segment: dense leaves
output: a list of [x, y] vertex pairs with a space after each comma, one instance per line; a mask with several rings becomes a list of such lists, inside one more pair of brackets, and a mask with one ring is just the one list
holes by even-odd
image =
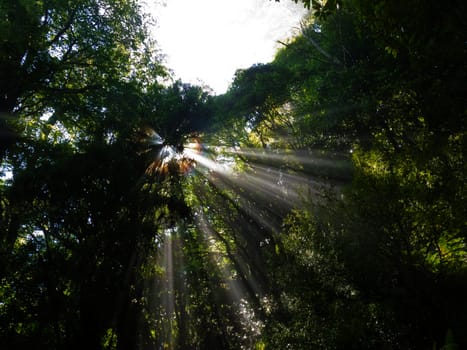
[[[257, 67], [239, 72], [223, 103], [230, 103], [251, 130], [241, 145], [264, 148], [267, 155], [277, 149], [289, 148], [288, 159], [278, 163], [285, 171], [310, 171], [301, 155], [316, 157], [316, 150], [328, 150], [328, 154], [346, 152], [354, 164], [353, 181], [342, 193], [342, 199], [324, 203], [316, 198], [312, 199], [308, 209], [290, 214], [275, 246], [280, 248], [268, 260], [268, 270], [282, 295], [270, 295], [275, 305], [264, 330], [264, 342], [272, 348], [437, 348], [445, 344], [464, 344], [463, 331], [466, 304], [461, 296], [465, 291], [465, 211], [463, 203], [466, 195], [464, 154], [465, 82], [465, 22], [459, 20], [458, 13], [465, 13], [464, 5], [457, 3], [450, 8], [452, 21], [448, 24], [437, 2], [400, 4], [389, 2], [344, 1], [327, 3], [315, 9], [315, 16], [302, 24], [302, 33], [285, 44], [261, 76]], [[344, 168], [336, 168], [331, 172], [321, 169], [320, 177], [336, 180]], [[278, 71], [282, 72], [280, 93], [273, 89]], [[261, 81], [270, 81], [272, 85], [258, 87]], [[259, 161], [250, 157], [246, 162]]]
[[273, 61], [237, 71], [228, 93], [212, 97], [205, 88], [171, 81], [154, 44], [148, 37], [145, 19], [134, 0], [16, 1], [0, 0], [0, 161], [0, 344], [9, 349], [365, 349], [453, 349], [467, 346], [466, 327], [467, 260], [465, 160], [466, 28], [464, 3], [373, 1], [360, 0], [301, 2], [311, 10], [298, 34], [283, 43]]

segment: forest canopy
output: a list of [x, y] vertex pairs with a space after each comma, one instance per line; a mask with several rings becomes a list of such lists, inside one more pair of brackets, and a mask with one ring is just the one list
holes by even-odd
[[375, 0], [301, 1], [309, 10], [296, 35], [282, 42], [273, 61], [238, 70], [227, 93], [213, 96], [208, 88], [173, 80], [155, 40], [149, 36], [149, 21], [136, 0], [0, 0], [0, 342], [5, 349], [340, 349], [458, 349], [467, 347], [467, 270], [465, 130], [467, 85], [467, 27], [465, 2]]

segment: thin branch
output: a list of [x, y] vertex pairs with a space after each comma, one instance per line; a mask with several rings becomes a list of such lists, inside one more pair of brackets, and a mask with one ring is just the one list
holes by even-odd
[[306, 26], [304, 24], [303, 21], [300, 25], [301, 31], [303, 36], [308, 42], [312, 44], [313, 47], [318, 50], [321, 54], [327, 58], [332, 62], [339, 65], [342, 65], [342, 63], [337, 57], [333, 56], [327, 52], [313, 39], [312, 35], [309, 34], [309, 29], [304, 27]]
[[88, 85], [84, 87], [80, 88], [65, 88], [45, 87], [45, 90], [54, 92], [59, 93], [73, 93], [73, 94], [77, 93], [81, 93], [86, 92], [90, 90], [96, 89], [100, 87], [100, 85], [96, 84], [92, 84], [94, 85]]
[[65, 24], [49, 42], [49, 46], [50, 46], [57, 42], [65, 33], [71, 26], [75, 18], [75, 16], [77, 12], [77, 8], [75, 8], [70, 14], [69, 18]]

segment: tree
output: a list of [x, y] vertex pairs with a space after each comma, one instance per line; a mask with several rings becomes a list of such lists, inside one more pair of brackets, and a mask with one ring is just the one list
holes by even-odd
[[133, 136], [149, 114], [150, 106], [144, 103], [144, 89], [165, 73], [146, 37], [146, 30], [135, 2], [121, 1], [40, 2], [24, 1], [16, 2], [2, 1], [0, 71], [2, 80], [0, 110], [22, 141], [2, 149], [2, 160], [13, 169], [13, 178], [2, 185], [1, 222], [2, 226], [1, 243], [2, 259], [1, 282], [2, 308], [0, 315], [2, 344], [12, 349], [28, 347], [55, 349], [62, 348], [133, 348], [148, 339], [148, 330], [137, 328], [144, 319], [142, 299], [144, 283], [138, 272], [146, 261], [147, 252], [153, 248], [154, 237], [162, 228], [161, 221], [168, 207], [172, 210], [176, 201], [159, 195], [140, 183], [148, 163], [138, 154], [142, 147]]
[[137, 56], [142, 48], [145, 35], [143, 20], [134, 1], [46, 1], [48, 2], [2, 0], [0, 7], [2, 11], [0, 30], [2, 40], [0, 50], [0, 79], [4, 82], [1, 87], [0, 113], [2, 117], [3, 128], [7, 129], [6, 123], [10, 124], [14, 123], [13, 116], [37, 118], [46, 113], [53, 113], [56, 120], [65, 121], [59, 110], [83, 94], [100, 92], [118, 77], [129, 77], [132, 73], [132, 67], [128, 63], [131, 55]]
[[[465, 198], [463, 152], [465, 102], [459, 97], [464, 95], [465, 53], [460, 39], [465, 25], [454, 13], [463, 13], [463, 5], [454, 3], [451, 23], [446, 23], [447, 17], [436, 15], [439, 4], [406, 4], [407, 8], [395, 3], [357, 1], [327, 2], [328, 10], [318, 11], [302, 29], [302, 34], [286, 43], [270, 66], [286, 69], [288, 78], [281, 92], [285, 97], [278, 107], [266, 99], [244, 98], [243, 110], [261, 111], [252, 115], [250, 124], [234, 121], [249, 134], [234, 145], [262, 146], [267, 160], [283, 152], [293, 156], [290, 148], [342, 151], [352, 155], [354, 170], [352, 183], [342, 195], [343, 201], [325, 203], [329, 215], [317, 214], [316, 203], [302, 213], [291, 216], [283, 232], [284, 261], [273, 255], [268, 271], [273, 271], [280, 289], [296, 307], [280, 305], [281, 298], [273, 298], [277, 308], [265, 329], [265, 343], [277, 348], [292, 343], [298, 348], [311, 345], [313, 340], [344, 347], [383, 346], [430, 347], [442, 344], [447, 330], [460, 344], [465, 341], [461, 335], [465, 303], [451, 290], [464, 291], [466, 286], [461, 282], [465, 273], [465, 224], [461, 221], [465, 214], [462, 203]], [[269, 91], [268, 80], [275, 81], [270, 69], [261, 80], [237, 79], [231, 92], [242, 91], [241, 96], [257, 96], [255, 92]], [[313, 330], [319, 329], [313, 338], [300, 335], [300, 329], [313, 323]], [[296, 286], [290, 272], [308, 276], [309, 282]], [[339, 323], [352, 307], [362, 312], [344, 324]], [[256, 157], [242, 157], [247, 164], [261, 159], [258, 151]], [[322, 283], [328, 276], [338, 276], [331, 284]], [[314, 310], [316, 304], [330, 306], [324, 310]], [[399, 324], [411, 325], [408, 333]], [[233, 103], [226, 94], [224, 103]], [[297, 295], [293, 290], [307, 289]]]
[[12, 169], [12, 178], [0, 180], [0, 341], [9, 348], [174, 349], [237, 348], [432, 348], [465, 346], [467, 245], [465, 233], [465, 130], [462, 122], [465, 111], [465, 79], [464, 21], [456, 13], [466, 7], [458, 2], [445, 11], [453, 18], [442, 16], [439, 4], [372, 2], [360, 0], [313, 2], [311, 17], [302, 23], [301, 33], [285, 42], [273, 61], [238, 71], [227, 94], [214, 97], [204, 88], [181, 83], [161, 84], [166, 75], [135, 2], [94, 0], [72, 2], [2, 1], [0, 73], [7, 83], [0, 87], [3, 130], [2, 171]]

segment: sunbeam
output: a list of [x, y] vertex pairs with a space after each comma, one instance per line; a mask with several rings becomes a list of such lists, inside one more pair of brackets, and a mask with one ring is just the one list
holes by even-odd
[[238, 148], [230, 148], [225, 151], [229, 153], [243, 156], [251, 160], [264, 162], [270, 164], [281, 164], [292, 168], [297, 167], [297, 170], [306, 166], [318, 166], [324, 168], [339, 168], [342, 161], [348, 160], [348, 154], [336, 152], [326, 152], [322, 150], [288, 150], [276, 149], [272, 150], [268, 149]]
[[215, 178], [211, 177], [209, 180], [209, 184], [221, 191], [230, 191], [235, 195], [228, 199], [235, 204], [236, 209], [247, 217], [252, 219], [257, 224], [260, 231], [264, 229], [272, 233], [278, 233], [280, 228], [280, 222], [276, 219], [279, 215], [278, 211], [273, 207], [270, 206], [265, 203], [257, 203], [253, 204], [244, 193], [245, 192], [239, 190], [238, 186], [234, 186], [233, 184], [229, 184], [226, 180], [219, 178]]
[[[217, 280], [210, 280], [210, 288], [226, 296], [221, 300], [235, 310], [235, 317], [220, 316], [220, 326], [225, 327], [231, 322], [240, 324], [243, 336], [241, 349], [253, 348], [260, 338], [266, 313], [271, 311], [271, 297], [264, 288], [270, 282], [263, 251], [279, 251], [277, 243], [283, 227], [283, 220], [294, 209], [303, 208], [308, 201], [325, 202], [326, 192], [339, 191], [330, 178], [317, 176], [307, 170], [314, 167], [339, 171], [339, 163], [344, 161], [344, 156], [316, 151], [260, 150], [249, 148], [216, 146], [202, 143], [199, 138], [189, 139], [181, 149], [168, 144], [155, 132], [149, 132], [151, 140], [146, 143], [151, 150], [151, 163], [145, 173], [155, 175], [160, 179], [170, 179], [173, 171], [193, 185], [185, 195], [197, 198], [191, 205], [192, 215], [202, 245], [206, 247], [209, 264], [215, 270], [210, 272], [217, 276]], [[197, 317], [184, 308], [184, 302], [178, 299], [184, 295], [183, 288], [189, 286], [188, 295], [196, 285], [184, 281], [182, 263], [174, 263], [174, 256], [182, 257], [183, 248], [175, 247], [177, 240], [176, 225], [165, 231], [161, 260], [163, 275], [161, 282], [162, 292], [160, 296], [163, 324], [160, 342], [165, 349], [173, 349], [180, 341], [180, 332], [186, 332], [178, 322], [182, 312], [188, 317]]]
[[162, 283], [163, 291], [161, 298], [164, 315], [164, 327], [162, 340], [164, 344], [164, 348], [170, 350], [174, 349], [175, 345], [173, 328], [174, 330], [175, 314], [175, 303], [174, 274], [173, 251], [172, 237], [174, 229], [167, 229], [165, 232], [165, 237], [163, 245], [162, 265], [164, 272]]
[[220, 159], [215, 161], [201, 154], [196, 154], [190, 150], [186, 150], [186, 154], [198, 164], [210, 171], [208, 175], [212, 178], [219, 176], [233, 183], [235, 186], [239, 186], [249, 191], [258, 191], [266, 197], [273, 199], [282, 201], [291, 207], [293, 207], [301, 204], [301, 199], [297, 191], [299, 187], [308, 185], [308, 188], [314, 181], [303, 177], [294, 176], [286, 174], [280, 169], [271, 169], [265, 170], [257, 166], [252, 165], [253, 171], [246, 170], [241, 172], [232, 170], [233, 159], [223, 156], [219, 157]]
[[198, 164], [206, 168], [210, 171], [225, 175], [229, 175], [233, 173], [231, 166], [233, 164], [233, 160], [227, 159], [219, 159], [213, 160], [206, 157], [191, 148], [187, 148], [183, 151], [186, 157], [193, 160]]
[[[244, 342], [254, 344], [260, 335], [261, 331], [264, 326], [255, 311], [259, 310], [260, 303], [259, 299], [260, 291], [258, 283], [247, 269], [245, 263], [241, 261], [239, 256], [234, 254], [235, 249], [221, 233], [216, 231], [212, 226], [201, 208], [196, 211], [196, 222], [200, 231], [203, 235], [203, 239], [210, 252], [210, 257], [213, 263], [218, 269], [226, 286], [228, 286], [227, 292], [232, 303], [235, 308], [244, 332]], [[224, 255], [228, 257], [230, 263], [226, 263]], [[234, 265], [234, 274], [230, 266], [230, 264]], [[252, 303], [257, 307], [253, 307]]]

